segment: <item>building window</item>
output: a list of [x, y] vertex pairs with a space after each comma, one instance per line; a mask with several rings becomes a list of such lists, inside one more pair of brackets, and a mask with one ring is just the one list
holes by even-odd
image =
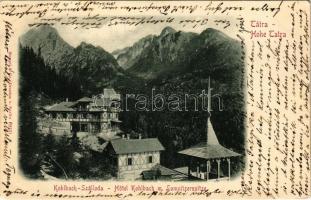
[[73, 115], [74, 120], [75, 119], [77, 118], [77, 114], [75, 112]]
[[127, 161], [127, 165], [130, 166], [132, 165], [132, 158], [128, 158]]
[[66, 118], [66, 113], [62, 113], [62, 118]]
[[100, 124], [99, 123], [95, 123], [94, 126], [94, 130], [95, 132], [99, 132], [100, 130]]
[[81, 131], [84, 132], [88, 132], [88, 128], [87, 124], [81, 124]]
[[153, 157], [152, 156], [148, 156], [148, 163], [152, 163], [153, 161]]

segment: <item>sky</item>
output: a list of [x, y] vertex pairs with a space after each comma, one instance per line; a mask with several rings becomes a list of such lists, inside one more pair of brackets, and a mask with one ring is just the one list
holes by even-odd
[[[144, 28], [138, 27], [121, 26], [113, 27], [109, 27], [105, 26], [101, 28], [96, 30], [92, 29], [82, 29], [78, 31], [69, 27], [55, 27], [58, 31], [61, 37], [72, 46], [75, 47], [79, 45], [83, 41], [87, 43], [93, 44], [95, 46], [100, 46], [106, 50], [106, 51], [111, 52], [118, 49], [122, 49], [126, 47], [130, 46], [136, 42], [143, 37], [153, 34], [154, 35], [160, 35], [161, 31], [168, 25], [162, 24], [155, 27], [154, 25], [144, 25]], [[173, 28], [178, 31], [180, 30], [188, 32], [194, 32], [199, 33], [208, 27], [197, 29], [187, 28], [181, 27], [177, 25], [169, 25]]]

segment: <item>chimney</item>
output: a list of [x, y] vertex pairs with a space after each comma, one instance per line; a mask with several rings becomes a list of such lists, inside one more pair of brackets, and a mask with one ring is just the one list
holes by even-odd
[[140, 133], [139, 135], [139, 139], [142, 139], [142, 135]]
[[122, 133], [122, 139], [126, 138], [125, 137], [124, 133], [123, 135]]
[[127, 134], [127, 140], [131, 139], [130, 138], [130, 134]]

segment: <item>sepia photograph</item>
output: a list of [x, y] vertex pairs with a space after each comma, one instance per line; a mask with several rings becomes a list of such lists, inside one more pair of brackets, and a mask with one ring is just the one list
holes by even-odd
[[[244, 167], [244, 115], [245, 117], [243, 66], [241, 59], [242, 50], [239, 42], [220, 31], [212, 28], [208, 28], [197, 33], [180, 30], [169, 26], [165, 27], [156, 34], [151, 29], [141, 34], [146, 36], [125, 42], [133, 44], [119, 49], [120, 44], [114, 41], [118, 37], [112, 36], [109, 51], [105, 49], [105, 44], [88, 43], [84, 41], [75, 41], [79, 45], [73, 46], [64, 40], [57, 29], [49, 25], [45, 25], [29, 30], [19, 38], [19, 66], [20, 70], [19, 101], [19, 160], [24, 176], [31, 179], [44, 179], [135, 180], [205, 181], [228, 180], [239, 175]], [[71, 40], [75, 40], [76, 30], [71, 30]], [[119, 38], [124, 42], [128, 38]]]
[[236, 1], [230, 0], [218, 1], [87, 1], [20, 1], [0, 1], [0, 129], [3, 133], [0, 137], [0, 200], [21, 199], [90, 199], [133, 200], [148, 199], [152, 200], [203, 199], [294, 199], [311, 197], [310, 82], [310, 3], [306, 1]]

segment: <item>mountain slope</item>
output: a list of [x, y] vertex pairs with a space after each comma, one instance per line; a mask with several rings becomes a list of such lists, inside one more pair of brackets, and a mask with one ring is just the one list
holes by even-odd
[[59, 35], [56, 29], [50, 26], [42, 26], [30, 30], [19, 38], [20, 43], [22, 47], [31, 47], [36, 54], [40, 54], [41, 56], [47, 64], [56, 69], [56, 71], [60, 70], [63, 66], [63, 61], [67, 58], [72, 56], [74, 52], [74, 48], [64, 41]]
[[191, 41], [191, 46], [188, 47], [188, 51], [189, 59], [184, 63], [185, 71], [189, 72], [193, 72], [197, 73], [197, 76], [201, 77], [208, 74], [210, 76], [221, 83], [225, 84], [234, 91], [242, 91], [241, 85], [241, 81], [243, 81], [242, 72], [244, 67], [241, 61], [241, 55], [242, 53], [240, 44], [238, 41], [231, 38], [219, 31], [211, 28], [209, 28], [204, 31], [197, 37]]
[[162, 31], [160, 35], [149, 35], [139, 40], [133, 46], [113, 52], [120, 66], [132, 74], [148, 80], [149, 79], [155, 79], [173, 73], [186, 73], [190, 71], [206, 70], [213, 71], [215, 76], [223, 76], [222, 79], [229, 78], [230, 74], [222, 73], [218, 73], [220, 68], [226, 71], [230, 70], [230, 68], [240, 68], [239, 63], [239, 57], [241, 54], [240, 43], [217, 30], [209, 28], [205, 30], [200, 34], [177, 31], [170, 27], [166, 27]]
[[119, 66], [115, 58], [101, 47], [96, 47], [90, 44], [83, 42], [75, 48], [71, 46], [62, 39], [55, 28], [48, 26], [42, 26], [32, 29], [20, 37], [20, 43], [22, 47], [28, 47], [33, 49], [35, 53], [42, 57], [45, 63], [52, 68], [59, 74], [61, 74], [79, 85], [85, 92], [87, 94], [98, 92], [102, 89], [103, 86], [109, 85], [110, 82], [118, 76], [125, 76], [124, 70]]
[[132, 73], [140, 77], [147, 78], [154, 78], [163, 71], [167, 70], [171, 67], [173, 63], [180, 62], [180, 58], [185, 56], [186, 48], [190, 43], [191, 39], [197, 35], [196, 33], [188, 33], [180, 31], [175, 30], [170, 27], [167, 27], [162, 30], [161, 34], [157, 36], [153, 35], [146, 36], [135, 43], [132, 47], [128, 47], [124, 50], [117, 56], [117, 60], [120, 66]]

